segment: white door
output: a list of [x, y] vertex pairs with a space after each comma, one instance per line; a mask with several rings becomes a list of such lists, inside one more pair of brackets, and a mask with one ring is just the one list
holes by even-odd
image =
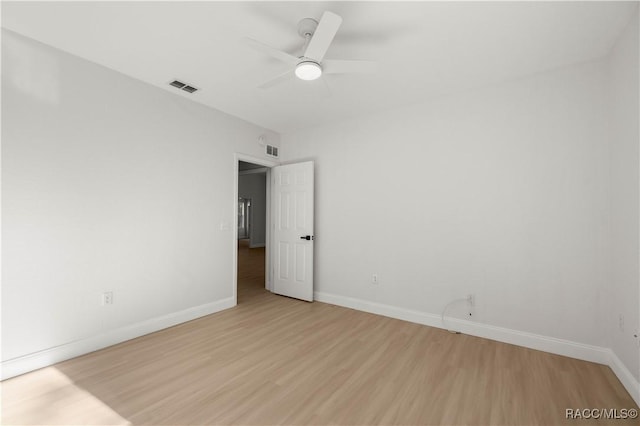
[[313, 162], [304, 162], [295, 164], [273, 167], [272, 171], [273, 245], [273, 293], [313, 302], [314, 203], [314, 173]]

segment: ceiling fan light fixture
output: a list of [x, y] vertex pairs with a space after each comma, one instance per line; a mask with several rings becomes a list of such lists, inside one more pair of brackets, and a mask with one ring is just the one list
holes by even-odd
[[299, 79], [307, 81], [314, 80], [318, 79], [322, 74], [322, 70], [321, 66], [317, 63], [313, 61], [303, 61], [297, 64], [295, 71], [295, 74]]

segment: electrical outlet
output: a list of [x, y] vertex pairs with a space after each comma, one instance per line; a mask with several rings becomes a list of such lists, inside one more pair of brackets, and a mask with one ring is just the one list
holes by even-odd
[[474, 318], [475, 314], [475, 310], [476, 298], [475, 294], [468, 294], [466, 300], [467, 298], [467, 303], [468, 307], [467, 311], [468, 315], [468, 319]]
[[624, 331], [624, 315], [620, 314], [618, 317], [618, 328], [619, 328], [621, 333], [625, 332]]
[[102, 305], [109, 305], [113, 304], [113, 292], [109, 291], [110, 292], [104, 292], [102, 295]]
[[377, 285], [379, 284], [378, 275], [374, 273], [373, 275], [372, 273], [372, 276], [371, 283], [375, 285]]
[[470, 294], [467, 296], [467, 300], [470, 306], [473, 307], [475, 306], [475, 296], [474, 294]]
[[620, 332], [624, 332], [624, 316], [623, 314], [619, 314], [619, 330]]

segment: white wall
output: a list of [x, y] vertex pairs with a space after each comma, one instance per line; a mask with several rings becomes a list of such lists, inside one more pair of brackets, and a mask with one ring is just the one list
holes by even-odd
[[[149, 324], [156, 318], [180, 318], [174, 313], [232, 299], [232, 258], [234, 215], [234, 151], [261, 158], [264, 150], [257, 142], [259, 134], [267, 134], [272, 141], [280, 137], [261, 128], [28, 39], [4, 30], [2, 34], [2, 225], [3, 237], [2, 266], [2, 358], [4, 362], [126, 327], [135, 334], [135, 324]], [[113, 290], [115, 303], [111, 306], [100, 306], [100, 293]]]
[[[598, 299], [607, 295], [609, 227], [608, 206], [609, 170], [606, 130], [606, 64], [598, 61], [387, 112], [282, 136], [284, 161], [316, 160], [316, 290], [323, 293], [438, 315], [449, 301], [474, 292], [477, 302], [475, 322], [592, 345], [603, 345], [605, 327], [597, 314]], [[462, 318], [464, 304], [450, 311]], [[379, 285], [371, 285], [372, 273], [379, 274]]]
[[[640, 176], [639, 171], [640, 109], [639, 64], [640, 58], [638, 13], [629, 25], [618, 42], [610, 57], [611, 107], [611, 180], [612, 242], [611, 251], [612, 275], [607, 287], [606, 309], [604, 314], [607, 322], [607, 335], [610, 339], [609, 345], [636, 379], [640, 381], [640, 347], [632, 335], [640, 330], [640, 279], [639, 210]], [[623, 332], [619, 326], [620, 314], [624, 319]]]
[[[476, 322], [611, 348], [637, 379], [638, 355], [629, 336], [638, 321], [638, 140], [636, 21], [617, 45], [610, 62], [586, 64], [395, 110], [284, 136], [282, 153], [287, 161], [316, 160], [316, 291], [436, 314], [453, 298], [476, 293]], [[233, 151], [264, 158], [256, 139], [265, 130], [3, 30], [2, 63], [2, 232], [2, 360], [12, 359], [232, 297]], [[114, 290], [115, 305], [103, 308], [98, 297], [105, 290]], [[618, 332], [618, 313], [625, 315], [626, 332]], [[371, 273], [379, 274], [380, 285], [370, 285]], [[220, 222], [229, 223], [228, 230], [220, 231]]]
[[238, 181], [238, 192], [240, 197], [251, 199], [251, 218], [250, 241], [250, 247], [264, 247], [266, 239], [266, 173], [254, 173], [244, 174], [240, 173]]

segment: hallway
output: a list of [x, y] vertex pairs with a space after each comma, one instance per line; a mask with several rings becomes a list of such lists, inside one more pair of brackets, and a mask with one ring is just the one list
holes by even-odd
[[260, 301], [262, 297], [270, 294], [265, 288], [265, 247], [249, 248], [249, 239], [240, 239], [238, 243], [238, 304], [245, 304], [254, 302], [256, 300]]

